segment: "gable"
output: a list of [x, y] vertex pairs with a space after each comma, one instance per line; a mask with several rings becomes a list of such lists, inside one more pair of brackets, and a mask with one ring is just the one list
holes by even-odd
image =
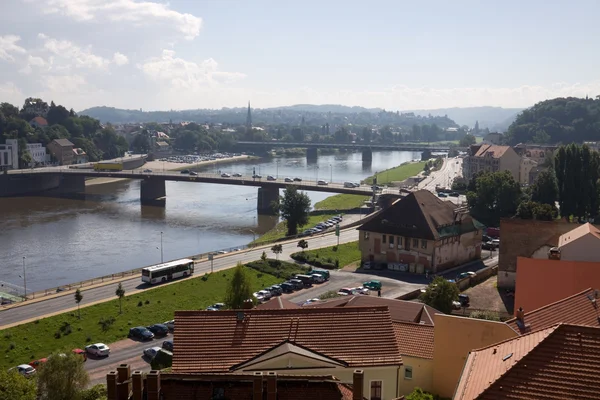
[[255, 371], [279, 369], [305, 369], [324, 368], [347, 367], [346, 363], [336, 360], [313, 351], [307, 348], [295, 345], [291, 343], [284, 343], [271, 349], [258, 356], [237, 365], [232, 368], [233, 371]]

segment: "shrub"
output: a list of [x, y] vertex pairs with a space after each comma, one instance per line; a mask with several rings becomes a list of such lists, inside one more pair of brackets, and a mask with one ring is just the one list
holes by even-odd
[[11, 350], [15, 349], [16, 345], [14, 342], [11, 342], [9, 345], [9, 350]]
[[145, 302], [146, 305], [150, 304], [150, 302], [151, 301], [147, 300]]
[[339, 267], [339, 259], [336, 259], [335, 262], [335, 268], [338, 269], [339, 269], [340, 265]]
[[89, 336], [86, 337], [86, 342], [91, 342], [92, 340], [93, 339]]
[[485, 311], [474, 311], [470, 313], [469, 317], [472, 318], [485, 320], [492, 321], [500, 321], [500, 318], [497, 312], [492, 311], [488, 310], [483, 310]]
[[104, 332], [108, 331], [115, 321], [115, 318], [111, 316], [110, 318], [101, 318], [98, 323], [101, 327], [101, 330]]
[[332, 247], [332, 250], [335, 252], [337, 252], [338, 248], [338, 246], [336, 245]]
[[208, 272], [207, 274], [206, 272], [202, 277], [201, 279], [204, 281], [207, 281], [209, 276]]
[[[143, 304], [141, 300], [140, 300], [137, 305], [138, 307], [142, 307]], [[174, 293], [173, 293], [174, 295], [176, 294]]]

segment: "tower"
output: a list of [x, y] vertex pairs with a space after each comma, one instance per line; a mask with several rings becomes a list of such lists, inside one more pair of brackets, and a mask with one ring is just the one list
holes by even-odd
[[247, 115], [246, 120], [246, 128], [247, 132], [250, 132], [252, 129], [252, 120], [250, 102], [248, 102], [248, 103]]

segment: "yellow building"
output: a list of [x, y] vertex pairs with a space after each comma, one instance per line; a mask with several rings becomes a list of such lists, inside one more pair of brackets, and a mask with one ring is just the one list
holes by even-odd
[[426, 189], [413, 192], [358, 228], [360, 232], [359, 245], [363, 261], [373, 264], [387, 263], [388, 269], [423, 273], [427, 270], [433, 273], [481, 258], [482, 225], [468, 214], [465, 208], [456, 207], [453, 203], [442, 200]]
[[434, 339], [434, 326], [411, 322], [393, 322], [394, 327], [403, 362], [398, 379], [399, 383], [399, 393], [402, 395], [408, 395], [417, 387], [429, 392], [434, 392], [433, 379], [433, 375], [434, 363], [433, 359]]
[[469, 181], [477, 174], [483, 172], [488, 172], [509, 171], [515, 180], [520, 182], [521, 157], [509, 146], [504, 146], [489, 144], [484, 144], [480, 145], [474, 145], [470, 147], [470, 155], [464, 158], [463, 163], [463, 177]]

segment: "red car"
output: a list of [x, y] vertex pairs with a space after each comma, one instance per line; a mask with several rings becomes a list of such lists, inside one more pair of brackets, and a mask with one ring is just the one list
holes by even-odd
[[81, 349], [77, 348], [78, 349], [74, 349], [71, 351], [75, 354], [81, 355], [83, 357], [84, 361], [87, 361], [87, 355], [85, 351]]
[[29, 365], [37, 370], [37, 369], [47, 361], [47, 358], [43, 358], [41, 359], [35, 360], [29, 363]]

